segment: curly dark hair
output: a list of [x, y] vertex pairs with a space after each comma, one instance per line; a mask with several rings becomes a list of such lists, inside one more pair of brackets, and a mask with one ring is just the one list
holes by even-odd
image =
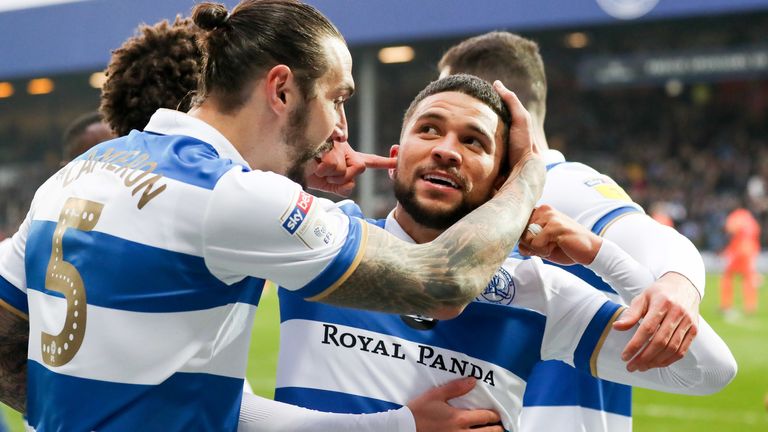
[[132, 129], [143, 130], [153, 113], [159, 108], [166, 108], [189, 111], [192, 99], [191, 94], [195, 91], [200, 74], [202, 55], [195, 40], [201, 30], [193, 24], [191, 19], [177, 16], [172, 25], [166, 19], [151, 26], [143, 24], [139, 27], [135, 36], [125, 41], [121, 47], [114, 51], [106, 71], [107, 80], [102, 88], [100, 111], [109, 125], [118, 136], [127, 135]]

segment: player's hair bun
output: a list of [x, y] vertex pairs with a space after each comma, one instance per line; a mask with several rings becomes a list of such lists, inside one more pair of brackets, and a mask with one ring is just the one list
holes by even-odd
[[200, 3], [194, 7], [192, 17], [195, 24], [203, 30], [211, 31], [224, 26], [227, 22], [229, 17], [228, 11], [225, 5], [216, 3]]

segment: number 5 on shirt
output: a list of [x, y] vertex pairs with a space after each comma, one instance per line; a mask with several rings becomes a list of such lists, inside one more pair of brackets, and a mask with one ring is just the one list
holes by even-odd
[[45, 363], [52, 366], [61, 366], [71, 361], [79, 349], [84, 338], [87, 315], [85, 288], [80, 273], [71, 263], [64, 261], [63, 238], [67, 229], [71, 228], [83, 231], [90, 231], [94, 228], [100, 217], [103, 209], [103, 204], [77, 198], [69, 198], [63, 207], [59, 216], [57, 225], [54, 231], [50, 258], [47, 266], [45, 284], [46, 289], [63, 294], [67, 305], [65, 321], [61, 331], [56, 336], [43, 331], [41, 337], [42, 358]]

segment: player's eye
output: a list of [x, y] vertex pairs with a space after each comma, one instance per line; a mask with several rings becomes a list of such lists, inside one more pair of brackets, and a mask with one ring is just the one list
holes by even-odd
[[469, 136], [463, 138], [462, 141], [463, 144], [471, 145], [476, 146], [482, 146], [482, 144], [478, 139], [474, 137]]
[[429, 124], [423, 124], [425, 125], [421, 125], [418, 129], [418, 134], [431, 135], [438, 135], [439, 131], [433, 126]]

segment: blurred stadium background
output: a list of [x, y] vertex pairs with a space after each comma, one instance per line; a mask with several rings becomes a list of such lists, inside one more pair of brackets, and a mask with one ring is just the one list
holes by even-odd
[[[717, 311], [717, 290], [722, 263], [718, 255], [728, 240], [722, 228], [727, 213], [739, 205], [750, 209], [763, 227], [762, 244], [768, 244], [768, 19], [768, 0], [386, 0], [307, 0], [331, 18], [348, 40], [354, 58], [357, 93], [347, 106], [352, 143], [360, 150], [385, 154], [398, 139], [402, 114], [415, 93], [438, 74], [434, 66], [444, 50], [465, 37], [502, 28], [538, 40], [548, 70], [549, 90], [547, 129], [551, 146], [614, 177], [645, 209], [665, 215], [705, 253], [710, 277], [702, 312], [730, 345], [741, 367], [736, 381], [719, 395], [701, 398], [637, 391], [635, 399], [635, 431], [768, 431], [768, 321], [766, 283], [760, 293], [763, 307], [756, 316], [724, 320]], [[15, 232], [38, 185], [59, 167], [62, 130], [76, 117], [98, 107], [99, 89], [110, 53], [142, 23], [189, 14], [194, 0], [0, 0], [0, 239]], [[270, 396], [273, 383], [277, 321], [274, 296], [266, 295], [255, 330], [249, 377], [259, 393]], [[370, 215], [384, 215], [393, 204], [386, 172], [364, 174], [355, 198]], [[21, 431], [18, 416], [6, 411], [16, 429]], [[760, 259], [761, 272], [768, 272], [768, 257]]]

